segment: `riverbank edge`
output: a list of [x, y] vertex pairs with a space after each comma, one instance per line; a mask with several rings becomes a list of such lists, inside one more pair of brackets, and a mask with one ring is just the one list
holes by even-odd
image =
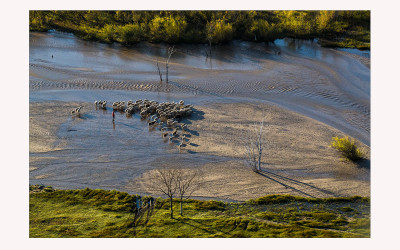
[[[312, 40], [316, 39], [321, 47], [332, 48], [344, 48], [357, 49], [361, 51], [370, 51], [370, 43], [365, 42], [361, 40], [353, 38], [350, 36], [345, 36], [338, 38], [321, 37], [309, 36], [300, 36], [302, 37], [294, 36], [286, 36], [284, 37], [277, 37], [272, 41], [251, 41], [254, 42], [264, 42], [273, 44], [275, 40], [280, 39], [288, 38], [304, 40]], [[132, 47], [141, 42], [147, 42], [155, 44], [161, 43], [163, 42], [156, 42], [146, 39], [133, 44], [127, 44], [116, 41], [110, 41], [102, 39], [98, 37], [93, 37], [89, 38], [86, 33], [79, 30], [61, 26], [53, 24], [50, 28], [31, 28], [30, 26], [29, 32], [41, 32], [45, 33], [53, 31], [63, 32], [72, 34], [81, 39], [87, 41], [91, 41], [98, 42], [106, 44], [111, 44], [116, 43], [128, 48]], [[197, 42], [187, 42], [167, 43], [172, 45], [175, 44], [203, 44], [207, 45], [207, 41], [201, 41]], [[236, 39], [239, 41], [245, 41], [247, 40]], [[233, 40], [226, 42], [228, 43], [235, 40]]]

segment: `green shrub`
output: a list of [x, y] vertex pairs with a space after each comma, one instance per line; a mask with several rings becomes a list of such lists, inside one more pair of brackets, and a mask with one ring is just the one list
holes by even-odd
[[278, 204], [289, 203], [297, 201], [307, 201], [308, 199], [303, 197], [299, 197], [290, 195], [266, 195], [268, 196], [261, 197], [254, 200], [249, 200], [248, 203], [251, 204], [263, 205], [274, 204]]
[[340, 137], [332, 137], [331, 147], [335, 148], [340, 151], [345, 158], [352, 161], [357, 161], [363, 158], [363, 154], [361, 150], [356, 146], [355, 141], [355, 140], [348, 137], [338, 138]]
[[195, 209], [200, 210], [218, 210], [222, 211], [225, 210], [225, 206], [223, 202], [219, 201], [210, 200], [208, 201], [196, 201], [195, 204]]
[[343, 207], [340, 209], [344, 212], [350, 212], [354, 211], [354, 209], [350, 207]]
[[211, 39], [211, 42], [215, 44], [228, 42], [228, 41], [232, 40], [233, 34], [232, 24], [229, 23], [224, 20], [218, 19], [218, 20], [210, 22], [207, 25], [207, 35], [208, 39]]

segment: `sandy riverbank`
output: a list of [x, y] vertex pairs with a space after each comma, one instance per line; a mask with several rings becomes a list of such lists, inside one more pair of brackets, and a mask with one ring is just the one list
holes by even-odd
[[[316, 197], [348, 196], [355, 195], [370, 196], [369, 167], [357, 165], [341, 160], [339, 153], [328, 146], [332, 136], [343, 135], [341, 132], [314, 120], [272, 105], [254, 105], [242, 103], [220, 104], [215, 103], [210, 105], [197, 107], [199, 117], [190, 121], [186, 132], [187, 140], [181, 154], [190, 154], [194, 163], [205, 155], [225, 156], [224, 160], [194, 165], [205, 173], [205, 185], [193, 195], [221, 199], [245, 200], [262, 196], [268, 194], [289, 194]], [[30, 103], [30, 152], [34, 153], [62, 150], [66, 144], [59, 143], [55, 147], [54, 142], [69, 138], [57, 138], [57, 131], [62, 123], [69, 117], [67, 113], [78, 104], [56, 103]], [[243, 147], [246, 141], [246, 130], [262, 117], [263, 109], [265, 116], [265, 138], [267, 142], [263, 157], [265, 171], [260, 175], [254, 173], [243, 165]], [[30, 157], [31, 179], [39, 179], [45, 184], [47, 178], [53, 176], [51, 168], [47, 171], [35, 173], [37, 169], [41, 169], [41, 164], [53, 160], [55, 156], [41, 157], [38, 153], [36, 157]], [[152, 170], [141, 169], [143, 174], [129, 181], [122, 190], [134, 193], [149, 193], [143, 180], [147, 173]], [[185, 167], [191, 167], [191, 163], [177, 158], [176, 161], [153, 163], [152, 168], [166, 164], [172, 166], [181, 165]], [[369, 147], [362, 146], [366, 153], [369, 160]], [[92, 173], [91, 178], [97, 179]], [[62, 179], [63, 175], [56, 178]]]
[[[204, 114], [204, 118], [193, 122], [189, 127], [189, 131], [196, 131], [196, 133], [186, 133], [190, 136], [183, 151], [192, 153], [194, 162], [198, 154], [202, 153], [230, 157], [231, 160], [216, 163], [204, 164], [201, 168], [204, 174], [204, 186], [193, 195], [201, 197], [214, 197], [220, 199], [245, 200], [269, 194], [288, 194], [312, 197], [350, 196], [354, 195], [370, 196], [369, 167], [369, 148], [364, 145], [360, 145], [366, 153], [367, 159], [360, 165], [344, 161], [336, 150], [328, 146], [332, 137], [345, 135], [339, 131], [314, 120], [283, 109], [275, 106], [267, 105], [254, 105], [239, 103], [233, 104], [214, 104], [198, 108]], [[255, 122], [260, 120], [262, 115], [264, 109], [265, 119], [265, 138], [267, 142], [263, 157], [264, 171], [261, 175], [254, 173], [244, 166], [242, 157], [246, 140], [246, 132]], [[146, 173], [127, 185], [129, 189], [141, 192], [149, 192]]]

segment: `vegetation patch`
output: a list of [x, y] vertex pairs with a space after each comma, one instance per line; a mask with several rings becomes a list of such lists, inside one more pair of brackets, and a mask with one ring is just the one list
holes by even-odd
[[116, 42], [127, 45], [131, 45], [141, 41], [176, 43], [182, 42], [191, 43], [205, 43], [214, 44], [225, 43], [237, 39], [248, 41], [269, 42], [286, 37], [306, 39], [320, 38], [320, 45], [331, 47], [343, 47], [369, 49], [370, 45], [370, 11], [30, 11], [29, 20], [29, 27], [31, 31], [47, 31], [52, 29], [71, 32], [83, 39], [111, 43]]
[[[185, 212], [184, 216], [177, 215], [170, 219], [169, 199], [155, 199], [154, 210], [149, 210], [138, 217], [139, 210], [135, 210], [137, 198], [144, 204], [152, 197], [141, 197], [137, 195], [130, 195], [124, 192], [86, 189], [80, 190], [58, 190], [34, 192], [35, 188], [30, 186], [30, 237], [48, 238], [73, 237], [93, 237], [97, 238], [126, 237], [142, 237], [203, 238], [278, 237], [370, 237], [370, 207], [369, 198], [359, 197], [351, 197], [320, 199], [313, 199], [284, 195], [267, 196], [244, 203], [235, 203], [216, 201], [205, 201], [190, 199], [185, 202]], [[180, 207], [180, 199], [173, 199], [174, 210]]]
[[351, 161], [356, 161], [361, 160], [364, 156], [363, 152], [358, 148], [354, 139], [350, 139], [349, 137], [344, 137], [340, 138], [338, 137], [334, 137], [332, 138], [331, 147], [332, 147], [340, 151], [345, 159], [347, 159]]

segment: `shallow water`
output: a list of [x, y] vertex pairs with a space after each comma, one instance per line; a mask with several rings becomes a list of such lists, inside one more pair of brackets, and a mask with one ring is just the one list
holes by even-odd
[[[41, 161], [36, 161], [33, 165], [40, 167], [31, 173], [31, 184], [49, 183], [55, 187], [74, 188], [78, 185], [93, 188], [100, 188], [124, 190], [127, 183], [147, 170], [158, 167], [167, 162], [185, 165], [189, 162], [192, 168], [206, 163], [223, 161], [224, 157], [203, 155], [194, 162], [192, 158], [194, 153], [178, 149], [180, 138], [168, 139], [161, 136], [160, 127], [150, 128], [147, 123], [148, 119], [141, 119], [137, 113], [127, 118], [124, 112], [115, 112], [115, 122], [111, 119], [112, 107], [105, 110], [99, 109], [93, 104], [85, 103], [79, 117], [73, 116], [69, 117], [67, 121], [61, 125], [57, 134], [58, 139], [53, 146], [62, 145], [62, 149], [44, 153], [30, 153], [30, 157], [43, 157]], [[189, 125], [193, 119], [198, 119], [196, 111], [191, 118], [181, 120]], [[192, 135], [199, 135], [196, 131], [188, 129], [185, 133], [189, 139]], [[34, 176], [46, 176], [35, 180]]]
[[[31, 154], [31, 156], [44, 156], [49, 159], [36, 163], [43, 167], [31, 172], [31, 184], [40, 183], [44, 180], [51, 185], [66, 187], [106, 187], [122, 189], [129, 180], [166, 159], [173, 157], [177, 163], [191, 160], [192, 154], [180, 154], [175, 143], [163, 143], [159, 131], [149, 131], [147, 124], [136, 117], [127, 119], [124, 114], [118, 114], [114, 129], [108, 110], [105, 114], [90, 104], [95, 100], [120, 101], [143, 99], [161, 101], [178, 101], [182, 99], [189, 103], [200, 105], [216, 102], [265, 102], [275, 104], [323, 122], [344, 132], [368, 145], [370, 141], [370, 69], [362, 61], [341, 52], [352, 53], [369, 59], [369, 52], [350, 50], [338, 50], [320, 47], [316, 42], [291, 39], [280, 39], [271, 44], [235, 41], [227, 45], [213, 46], [211, 58], [206, 55], [207, 45], [176, 45], [177, 52], [171, 57], [169, 77], [170, 84], [160, 83], [156, 65], [158, 61], [165, 80], [165, 61], [167, 44], [141, 43], [130, 48], [114, 44], [110, 45], [80, 40], [70, 34], [58, 32], [41, 33], [30, 32], [29, 66], [30, 70], [30, 102], [47, 101], [70, 101], [86, 103], [82, 119], [70, 119], [60, 127], [58, 143], [67, 142], [67, 149], [46, 154]], [[207, 162], [224, 160], [217, 157], [196, 154], [196, 160]], [[39, 175], [50, 175], [42, 180], [32, 178]], [[52, 160], [51, 156], [56, 156], [57, 160]]]

